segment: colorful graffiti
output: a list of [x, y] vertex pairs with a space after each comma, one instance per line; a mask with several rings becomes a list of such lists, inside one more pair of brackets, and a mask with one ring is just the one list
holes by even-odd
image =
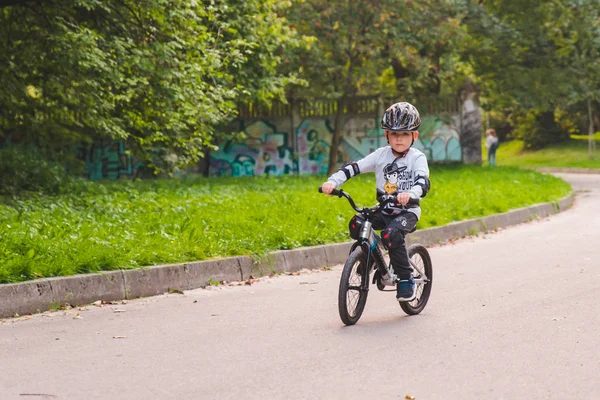
[[419, 137], [414, 146], [425, 154], [429, 162], [460, 162], [462, 159], [462, 149], [460, 143], [460, 137], [458, 131], [455, 127], [457, 125], [455, 119], [445, 120], [438, 116], [428, 116], [423, 118]]
[[296, 130], [298, 155], [298, 171], [302, 174], [326, 174], [328, 165], [332, 134], [333, 130], [330, 125], [327, 119], [303, 120]]
[[221, 176], [225, 175], [236, 176], [283, 175], [293, 173], [294, 165], [292, 157], [292, 150], [288, 144], [288, 134], [277, 131], [275, 126], [263, 121], [256, 121], [243, 128], [247, 138], [240, 143], [227, 142], [216, 152], [210, 155], [210, 175], [215, 176]]
[[343, 131], [343, 135], [340, 141], [340, 149], [341, 153], [337, 160], [343, 163], [357, 160], [364, 157], [380, 147], [386, 144], [385, 140], [383, 136], [383, 131], [380, 131], [375, 120], [371, 118], [367, 119], [363, 118], [351, 118], [344, 123]]
[[84, 173], [90, 180], [111, 179], [117, 179], [123, 177], [132, 177], [135, 170], [133, 157], [127, 153], [124, 141], [111, 141], [109, 142], [96, 142], [87, 147], [82, 148], [79, 158], [85, 162], [85, 169]]
[[[254, 121], [243, 129], [247, 137], [243, 142], [234, 144], [230, 141], [223, 144], [218, 151], [211, 155], [210, 164], [210, 174], [214, 176], [227, 175], [238, 176], [261, 175], [265, 174], [280, 175], [292, 173], [307, 174], [326, 174], [328, 165], [333, 129], [327, 117], [312, 117], [302, 120], [295, 129], [296, 145], [296, 158], [293, 157], [293, 151], [289, 143], [293, 140], [287, 133], [279, 131], [273, 122], [261, 121]], [[424, 152], [430, 162], [462, 162], [463, 155], [458, 126], [460, 126], [458, 117], [425, 116], [423, 120], [419, 138], [413, 146]], [[357, 118], [347, 118], [344, 125], [338, 153], [338, 164], [360, 159], [382, 146], [387, 145], [382, 131], [378, 126], [378, 121], [373, 118]]]

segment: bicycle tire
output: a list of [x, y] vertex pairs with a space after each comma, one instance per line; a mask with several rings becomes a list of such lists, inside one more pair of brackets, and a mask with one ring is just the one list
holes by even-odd
[[[354, 325], [360, 318], [364, 310], [368, 294], [368, 289], [370, 270], [367, 265], [367, 258], [362, 248], [358, 246], [349, 256], [345, 264], [341, 275], [339, 287], [338, 302], [339, 313], [342, 321], [345, 325]], [[365, 271], [363, 274], [358, 273], [360, 267]]]
[[[423, 245], [415, 244], [408, 247], [408, 257], [423, 269], [428, 281], [429, 282], [417, 284], [415, 288], [417, 295], [413, 301], [407, 302], [399, 302], [400, 306], [405, 313], [409, 315], [417, 315], [424, 309], [429, 299], [431, 293], [433, 278], [432, 262], [429, 254], [427, 250]], [[420, 277], [419, 272], [413, 268], [413, 276], [416, 278]]]

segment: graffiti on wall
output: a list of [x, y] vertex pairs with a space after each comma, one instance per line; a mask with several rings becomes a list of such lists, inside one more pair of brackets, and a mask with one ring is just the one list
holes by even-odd
[[[278, 130], [274, 123], [267, 121], [254, 121], [244, 128], [246, 139], [240, 143], [225, 142], [210, 158], [210, 174], [214, 176], [228, 175], [235, 176], [264, 175], [280, 175], [292, 173], [307, 174], [326, 174], [328, 165], [333, 129], [328, 117], [311, 117], [301, 121], [295, 130], [297, 156], [294, 160], [291, 135]], [[460, 162], [464, 158], [459, 131], [460, 121], [457, 116], [445, 118], [438, 116], [425, 116], [423, 120], [419, 138], [413, 145], [425, 154], [429, 162]], [[364, 157], [378, 148], [387, 145], [382, 131], [379, 127], [377, 119], [355, 117], [346, 120], [339, 146], [338, 161], [340, 165]]]
[[337, 160], [341, 163], [345, 163], [357, 160], [364, 157], [380, 147], [386, 144], [382, 130], [380, 134], [375, 118], [351, 118], [344, 123], [343, 131], [343, 135], [340, 141], [340, 153]]
[[460, 136], [456, 127], [457, 125], [455, 118], [448, 120], [443, 119], [439, 116], [428, 116], [423, 118], [422, 124], [419, 133], [419, 137], [414, 146], [425, 154], [429, 162], [460, 162], [462, 159], [462, 148], [460, 144]]
[[90, 180], [111, 179], [115, 179], [133, 176], [135, 170], [134, 165], [133, 157], [127, 153], [124, 141], [99, 142], [95, 142], [90, 145], [81, 149], [79, 158], [85, 162], [85, 169], [84, 173]]
[[264, 121], [255, 121], [243, 128], [246, 138], [239, 143], [228, 141], [210, 156], [210, 174], [214, 176], [241, 176], [282, 175], [291, 173], [294, 169], [292, 150], [288, 143], [288, 135], [283, 132], [278, 132], [275, 126]]
[[[460, 143], [460, 137], [454, 119], [446, 120], [438, 116], [426, 116], [423, 120], [419, 133], [419, 137], [413, 146], [422, 151], [426, 156], [429, 162], [460, 162], [462, 158], [462, 149]], [[341, 161], [346, 162], [359, 159], [369, 154], [378, 148], [387, 145], [383, 131], [376, 124], [374, 119], [368, 120], [355, 119], [348, 122], [345, 126], [344, 136], [340, 144], [343, 154]]]
[[300, 174], [326, 174], [328, 165], [333, 130], [330, 125], [329, 120], [322, 118], [302, 121], [296, 130], [298, 155], [298, 170]]

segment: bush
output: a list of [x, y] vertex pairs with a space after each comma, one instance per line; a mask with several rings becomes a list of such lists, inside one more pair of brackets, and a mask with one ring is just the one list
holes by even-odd
[[0, 149], [0, 194], [5, 195], [17, 196], [27, 191], [30, 191], [47, 194], [57, 194], [61, 192], [61, 187], [67, 184], [69, 180], [66, 174], [65, 168], [57, 163], [46, 160], [39, 152], [33, 150], [29, 150], [19, 146], [11, 146], [6, 148]]
[[547, 111], [529, 110], [516, 116], [514, 122], [514, 126], [513, 137], [524, 141], [525, 148], [534, 150], [542, 148], [549, 144], [554, 144], [570, 140], [569, 132], [565, 130], [557, 123], [554, 111]]
[[[495, 129], [500, 142], [508, 141], [512, 137], [513, 129], [510, 118], [510, 113], [507, 111], [489, 111], [487, 115], [489, 127]], [[484, 138], [487, 136], [484, 132]]]

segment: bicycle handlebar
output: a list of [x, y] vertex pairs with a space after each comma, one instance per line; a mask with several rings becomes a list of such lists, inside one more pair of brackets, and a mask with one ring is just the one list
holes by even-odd
[[[340, 197], [345, 197], [349, 202], [353, 209], [354, 208], [356, 212], [361, 212], [365, 209], [360, 209], [358, 208], [349, 194], [340, 189], [334, 189], [330, 194], [330, 195]], [[322, 188], [323, 187], [319, 187], [318, 189], [319, 193], [323, 193]]]
[[[349, 196], [347, 193], [340, 189], [333, 189], [330, 195], [337, 196], [341, 198], [343, 195], [343, 197], [347, 197]], [[318, 190], [319, 193], [323, 193], [322, 188], [323, 187], [319, 187]]]
[[[368, 208], [359, 209], [349, 194], [340, 189], [335, 189], [329, 194], [338, 197], [344, 197], [347, 199], [354, 210], [360, 213]], [[420, 198], [410, 198], [406, 205], [416, 206], [420, 206]], [[380, 203], [382, 205], [389, 203], [394, 203], [396, 202], [392, 199], [386, 200]], [[318, 190], [319, 193], [323, 193], [322, 188], [323, 187], [319, 187]], [[375, 211], [374, 209], [370, 211]]]

